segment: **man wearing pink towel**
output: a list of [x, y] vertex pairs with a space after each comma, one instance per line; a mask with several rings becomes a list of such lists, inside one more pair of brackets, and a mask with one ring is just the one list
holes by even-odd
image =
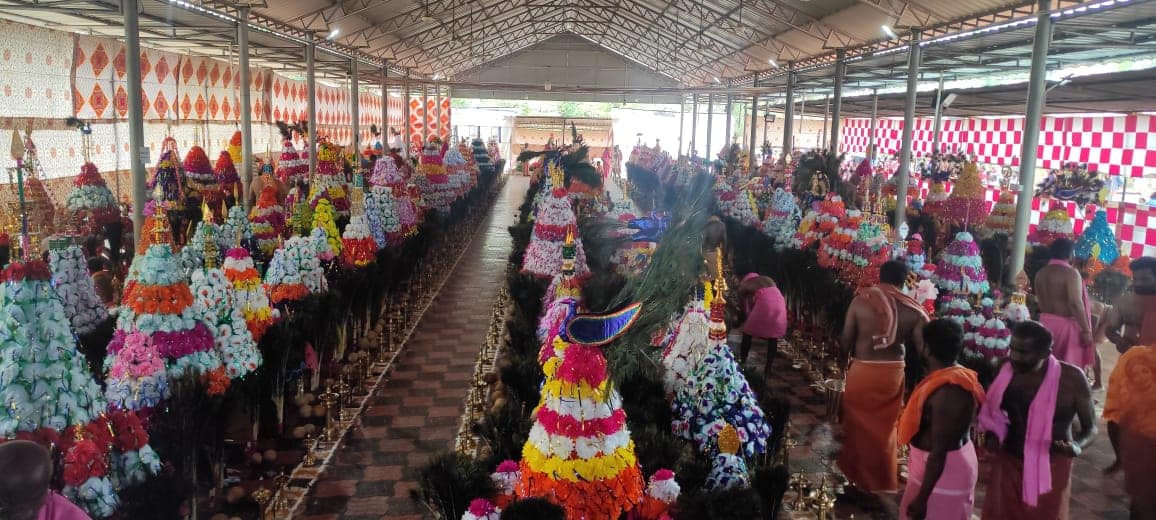
[[1092, 367], [1095, 362], [1095, 347], [1093, 337], [1090, 302], [1080, 273], [1069, 264], [1074, 248], [1073, 241], [1061, 237], [1049, 246], [1050, 259], [1047, 265], [1040, 269], [1035, 276], [1033, 286], [1040, 309], [1040, 323], [1051, 332], [1054, 343], [1052, 348], [1056, 357], [1081, 369]]
[[785, 335], [787, 327], [787, 313], [785, 300], [772, 278], [754, 273], [747, 273], [738, 287], [739, 302], [743, 311], [744, 320], [739, 329], [743, 332], [740, 356], [740, 364], [745, 364], [754, 337], [768, 342], [768, 348], [764, 371], [764, 376], [769, 376], [774, 358], [778, 349], [778, 340]]
[[[978, 417], [981, 430], [985, 431], [985, 444], [991, 453], [991, 471], [983, 511], [984, 520], [1064, 520], [1068, 519], [1072, 463], [1093, 440], [1097, 432], [1090, 387], [1082, 369], [1058, 360], [1052, 353], [1052, 334], [1037, 321], [1020, 322], [1013, 330], [1009, 358], [990, 387]], [[1080, 427], [1078, 434], [1072, 435], [1077, 416]]]

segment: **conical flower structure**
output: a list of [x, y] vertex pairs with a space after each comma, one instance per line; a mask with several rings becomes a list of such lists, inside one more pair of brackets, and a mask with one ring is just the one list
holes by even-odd
[[701, 361], [694, 367], [685, 384], [676, 394], [672, 405], [673, 413], [672, 430], [675, 434], [692, 441], [704, 452], [712, 451], [716, 436], [728, 425], [733, 425], [737, 430], [742, 452], [747, 457], [752, 458], [766, 451], [770, 428], [754, 394], [727, 344], [727, 335], [723, 317], [726, 302], [722, 295], [726, 291], [716, 283], [715, 294], [710, 303], [710, 320], [707, 350]]
[[493, 174], [495, 166], [492, 161], [494, 160], [490, 155], [483, 141], [479, 138], [476, 138], [471, 141], [471, 145], [473, 153], [473, 158], [480, 173], [489, 174]]
[[[197, 224], [193, 235], [177, 255], [184, 273], [189, 274], [204, 267], [206, 263], [206, 239], [214, 244], [213, 251], [220, 251], [216, 246], [221, 227], [206, 221], [202, 221]], [[215, 258], [214, 262], [219, 262], [221, 258]]]
[[378, 247], [370, 233], [366, 215], [358, 215], [351, 218], [342, 235], [342, 244], [341, 255], [343, 264], [350, 268], [358, 268], [363, 267], [374, 261]]
[[320, 234], [327, 246], [327, 249], [317, 251], [324, 261], [332, 260], [335, 256], [340, 254], [342, 250], [341, 236], [337, 228], [335, 210], [328, 200], [320, 199], [314, 208], [312, 226], [313, 230], [312, 236], [316, 237]]
[[375, 186], [371, 187], [366, 197], [366, 220], [375, 243], [379, 249], [384, 249], [387, 244], [397, 243], [401, 238], [402, 231], [396, 208], [392, 188], [385, 186]]
[[748, 188], [744, 187], [735, 192], [735, 197], [733, 202], [730, 206], [729, 216], [735, 219], [746, 226], [757, 227], [761, 224], [757, 204], [751, 191]]
[[1104, 266], [1110, 265], [1120, 258], [1119, 246], [1114, 233], [1107, 220], [1107, 214], [1105, 210], [1097, 210], [1091, 223], [1085, 229], [1076, 243], [1075, 250], [1075, 257], [1082, 259], [1094, 259]]
[[396, 162], [392, 157], [387, 155], [377, 160], [374, 164], [373, 172], [367, 180], [369, 185], [373, 187], [379, 186], [390, 187], [400, 186], [404, 185], [404, 179], [399, 172], [397, 166]]
[[319, 146], [317, 168], [317, 174], [313, 179], [310, 188], [309, 204], [316, 211], [320, 200], [328, 200], [338, 216], [348, 217], [350, 213], [350, 201], [347, 188], [342, 177], [343, 173], [341, 151], [340, 147], [330, 142], [321, 142]]
[[236, 205], [229, 209], [227, 217], [225, 221], [220, 227], [216, 235], [219, 251], [225, 251], [240, 244], [244, 248], [250, 245], [253, 237], [253, 232], [250, 221], [246, 216], [244, 209], [241, 205]]
[[[544, 356], [552, 355], [554, 351], [553, 346], [553, 339], [561, 333], [561, 329], [565, 324], [565, 320], [571, 315], [581, 296], [580, 279], [575, 276], [577, 271], [576, 262], [576, 242], [573, 233], [568, 233], [562, 248], [562, 260], [561, 269], [553, 279], [544, 296], [543, 307], [546, 311], [539, 320], [536, 331], [538, 340], [543, 346], [540, 353]], [[539, 359], [539, 363], [545, 363], [548, 358], [544, 357]]]
[[891, 245], [884, 231], [882, 222], [885, 217], [878, 215], [868, 215], [860, 222], [857, 234], [847, 248], [848, 256], [843, 281], [848, 284], [857, 287], [870, 287], [875, 285], [879, 282], [880, 266], [892, 258]]
[[230, 138], [226, 151], [230, 155], [231, 163], [236, 164], [241, 163], [243, 158], [242, 155], [243, 152], [242, 147], [242, 135], [240, 130], [236, 130]]
[[0, 352], [0, 399], [5, 405], [0, 413], [0, 438], [30, 440], [61, 453], [63, 494], [94, 518], [106, 518], [113, 515], [118, 505], [117, 490], [142, 482], [159, 471], [161, 462], [148, 443], [148, 435], [134, 413], [110, 409], [77, 348], [66, 317], [52, 286], [48, 268], [41, 261], [24, 264], [12, 264], [4, 272], [0, 316]]
[[1015, 193], [1009, 190], [1004, 190], [1000, 195], [991, 212], [988, 216], [979, 230], [977, 235], [983, 238], [988, 238], [997, 234], [1002, 234], [1009, 237], [1014, 233], [1016, 213], [1016, 198]]
[[[563, 185], [561, 168], [555, 163], [551, 163], [552, 189], [549, 195], [543, 198], [535, 211], [535, 220], [531, 240], [526, 250], [522, 267], [522, 271], [541, 278], [550, 279], [561, 270], [563, 241], [568, 233], [576, 229], [576, 218], [571, 205], [567, 191]], [[576, 239], [576, 262], [578, 276], [586, 276], [589, 272], [584, 251], [580, 239]]]
[[935, 264], [927, 261], [926, 253], [922, 236], [917, 233], [911, 236], [906, 242], [906, 249], [903, 258], [910, 272], [914, 273], [922, 280], [930, 280], [936, 268]]
[[[234, 205], [240, 200], [242, 192], [241, 181], [234, 162], [229, 151], [221, 151], [214, 166], [214, 174], [221, 192], [227, 202], [231, 199]], [[223, 216], [223, 212], [219, 214], [216, 212], [220, 205], [215, 207], [211, 205], [210, 208], [214, 210], [214, 221], [219, 222]]]
[[443, 161], [448, 179], [448, 190], [454, 199], [462, 197], [468, 189], [470, 176], [466, 159], [456, 147], [450, 147], [443, 158]]
[[273, 325], [280, 316], [279, 311], [271, 307], [268, 295], [251, 257], [245, 248], [235, 247], [226, 252], [223, 273], [232, 285], [235, 307], [240, 311], [254, 341], [259, 342], [269, 327]]
[[261, 252], [266, 258], [270, 257], [278, 246], [285, 230], [286, 222], [285, 212], [278, 199], [277, 187], [271, 184], [265, 184], [257, 200], [257, 204], [253, 208], [250, 213], [251, 230]]
[[643, 493], [643, 481], [621, 405], [621, 397], [608, 380], [605, 360], [601, 349], [625, 330], [637, 316], [639, 305], [634, 304], [614, 314], [599, 317], [571, 316], [563, 323], [562, 332], [550, 344], [554, 351], [543, 365], [545, 377], [540, 403], [534, 412], [534, 422], [523, 450], [517, 493], [519, 497], [543, 497], [565, 508], [567, 519], [614, 520], [641, 500]]
[[409, 238], [417, 235], [422, 219], [422, 214], [419, 205], [420, 193], [414, 184], [408, 184], [401, 188], [394, 188], [393, 193], [398, 220], [403, 238]]
[[303, 299], [311, 293], [321, 293], [327, 290], [327, 282], [313, 239], [306, 237], [293, 237], [286, 241], [283, 247], [276, 251], [267, 271], [265, 280], [268, 287], [270, 298], [275, 304]]
[[965, 327], [964, 344], [964, 350], [987, 360], [1001, 360], [1007, 357], [1010, 352], [1010, 343], [1011, 331], [1003, 320], [996, 316], [994, 310], [994, 301], [990, 298], [982, 298], [979, 312], [968, 317]]
[[983, 265], [978, 246], [969, 232], [959, 232], [944, 251], [932, 280], [942, 293], [949, 293], [970, 296], [981, 296], [991, 291], [986, 271]]
[[844, 218], [846, 214], [846, 209], [841, 197], [833, 194], [828, 194], [827, 198], [818, 203], [818, 208], [807, 211], [800, 223], [792, 243], [796, 249], [806, 249], [834, 230], [840, 219]]
[[750, 486], [749, 472], [745, 461], [739, 453], [741, 442], [735, 427], [728, 424], [718, 433], [717, 440], [718, 452], [715, 456], [711, 470], [708, 475], [705, 484], [706, 488], [716, 491], [739, 488], [746, 488]]
[[735, 212], [734, 207], [738, 198], [738, 194], [725, 175], [717, 175], [714, 181], [713, 191], [718, 201], [719, 210], [725, 215], [733, 217]]
[[936, 215], [942, 218], [948, 223], [970, 229], [977, 228], [984, 223], [989, 214], [985, 194], [985, 190], [980, 179], [976, 164], [968, 162], [964, 165], [951, 194], [938, 208]]
[[313, 211], [308, 200], [308, 193], [303, 185], [299, 184], [291, 187], [285, 200], [284, 207], [287, 212], [287, 227], [285, 235], [298, 234], [306, 234], [310, 232], [312, 223], [312, 215]]
[[161, 208], [168, 210], [180, 207], [183, 203], [184, 196], [181, 183], [180, 161], [175, 142], [172, 138], [167, 138], [164, 143], [161, 154], [147, 187], [150, 191], [151, 199]]
[[850, 256], [850, 245], [858, 234], [859, 228], [863, 220], [863, 214], [858, 210], [849, 210], [839, 220], [832, 231], [819, 239], [818, 262], [820, 266], [838, 271], [841, 278], [852, 276], [856, 273], [843, 273], [843, 271], [853, 270], [849, 264]]
[[224, 374], [230, 380], [238, 379], [256, 370], [262, 364], [262, 356], [243, 316], [232, 285], [222, 270], [215, 267], [211, 263], [204, 268], [195, 270], [191, 277], [191, 287], [194, 298], [194, 306], [201, 319], [212, 327], [215, 346], [224, 368]]
[[[110, 370], [106, 395], [114, 406], [131, 409], [153, 406], [165, 397], [163, 385], [155, 382], [154, 359], [163, 359], [165, 370], [163, 376], [173, 382], [186, 376], [217, 378], [223, 371], [220, 358], [215, 350], [212, 330], [198, 318], [192, 293], [184, 279], [177, 260], [167, 243], [150, 246], [136, 267], [134, 280], [126, 286], [113, 340], [109, 345], [106, 363]], [[145, 396], [144, 387], [156, 387], [157, 392]], [[136, 365], [145, 363], [148, 370], [138, 370]], [[142, 338], [129, 338], [138, 333]]]
[[681, 489], [675, 478], [674, 472], [666, 468], [657, 470], [650, 478], [642, 501], [635, 509], [630, 518], [640, 520], [666, 520], [670, 518], [669, 513], [670, 509], [678, 499]]
[[688, 303], [673, 329], [673, 333], [662, 354], [662, 363], [665, 370], [663, 380], [664, 388], [668, 396], [672, 397], [676, 395], [687, 385], [692, 374], [708, 351], [708, 338], [710, 323], [703, 298], [697, 296]]
[[79, 335], [89, 334], [108, 318], [108, 311], [97, 297], [92, 279], [89, 275], [85, 256], [80, 246], [70, 246], [63, 249], [54, 249], [49, 252], [49, 260], [52, 271], [53, 282], [73, 331]]
[[450, 191], [449, 178], [446, 171], [441, 154], [441, 142], [432, 138], [423, 149], [419, 161], [416, 178], [426, 205], [438, 211], [448, 212], [452, 197]]
[[795, 197], [781, 188], [776, 188], [772, 198], [771, 204], [763, 225], [763, 230], [766, 235], [772, 238], [776, 250], [782, 250], [791, 246], [791, 241], [801, 219], [801, 213]]
[[[197, 145], [193, 145], [187, 152], [183, 163], [184, 175], [184, 187], [187, 205], [198, 208], [203, 201], [211, 207], [220, 205], [222, 198], [220, 187], [212, 165], [204, 149]], [[217, 216], [222, 213], [218, 209]]]
[[86, 161], [75, 180], [66, 202], [67, 209], [72, 213], [72, 219], [78, 226], [82, 223], [87, 225], [78, 227], [78, 231], [87, 234], [96, 234], [103, 225], [119, 221], [120, 215], [115, 198], [94, 164]]
[[283, 140], [283, 147], [275, 170], [275, 174], [278, 179], [287, 184], [292, 184], [300, 177], [309, 173], [309, 162], [301, 156], [293, 144], [291, 139], [287, 138]]
[[1072, 219], [1067, 210], [1063, 208], [1049, 210], [1041, 219], [1035, 230], [1028, 236], [1028, 243], [1033, 247], [1047, 247], [1060, 238], [1074, 239], [1074, 227]]

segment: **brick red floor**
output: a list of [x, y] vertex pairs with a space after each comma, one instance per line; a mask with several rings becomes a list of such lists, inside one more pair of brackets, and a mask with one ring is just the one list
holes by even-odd
[[409, 498], [419, 470], [432, 454], [452, 448], [461, 419], [478, 351], [485, 340], [493, 303], [503, 282], [511, 242], [506, 228], [514, 223], [516, 211], [528, 186], [525, 177], [511, 177], [452, 275], [418, 325], [388, 381], [376, 393], [363, 418], [362, 425], [351, 434], [307, 500], [305, 520], [421, 519], [430, 516]]

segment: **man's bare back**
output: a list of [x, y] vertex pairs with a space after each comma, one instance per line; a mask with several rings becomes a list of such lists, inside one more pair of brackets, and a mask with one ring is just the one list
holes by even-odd
[[867, 361], [894, 361], [903, 360], [905, 356], [905, 345], [909, 343], [918, 348], [922, 340], [921, 335], [917, 333], [919, 329], [925, 322], [917, 313], [901, 305], [897, 305], [897, 326], [895, 342], [883, 349], [875, 349], [873, 345], [877, 319], [874, 311], [863, 298], [857, 297], [851, 303], [847, 314], [842, 338], [844, 349], [853, 344], [853, 356], [857, 359]]
[[1156, 308], [1150, 308], [1140, 302], [1138, 297], [1132, 293], [1126, 293], [1118, 297], [1106, 314], [1104, 327], [1107, 338], [1114, 343], [1118, 351], [1122, 353], [1139, 343], [1142, 324], [1146, 313], [1156, 312]]
[[1075, 313], [1076, 307], [1083, 308], [1081, 280], [1079, 273], [1072, 267], [1055, 264], [1051, 264], [1040, 269], [1035, 276], [1033, 287], [1036, 294], [1040, 312], [1066, 317], [1082, 319]]

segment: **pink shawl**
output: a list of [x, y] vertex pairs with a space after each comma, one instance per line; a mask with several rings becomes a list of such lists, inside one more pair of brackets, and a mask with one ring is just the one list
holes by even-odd
[[[1023, 452], [1024, 459], [1023, 494], [1024, 504], [1036, 507], [1040, 496], [1052, 491], [1050, 452], [1061, 370], [1061, 365], [1055, 357], [1050, 355], [1046, 363], [1044, 379], [1029, 409]], [[1005, 392], [1013, 377], [1013, 370], [1010, 362], [1004, 364], [995, 380], [988, 389], [987, 398], [980, 411], [978, 418], [981, 429], [994, 433], [1001, 442], [1005, 439], [1010, 421], [1001, 407]]]

